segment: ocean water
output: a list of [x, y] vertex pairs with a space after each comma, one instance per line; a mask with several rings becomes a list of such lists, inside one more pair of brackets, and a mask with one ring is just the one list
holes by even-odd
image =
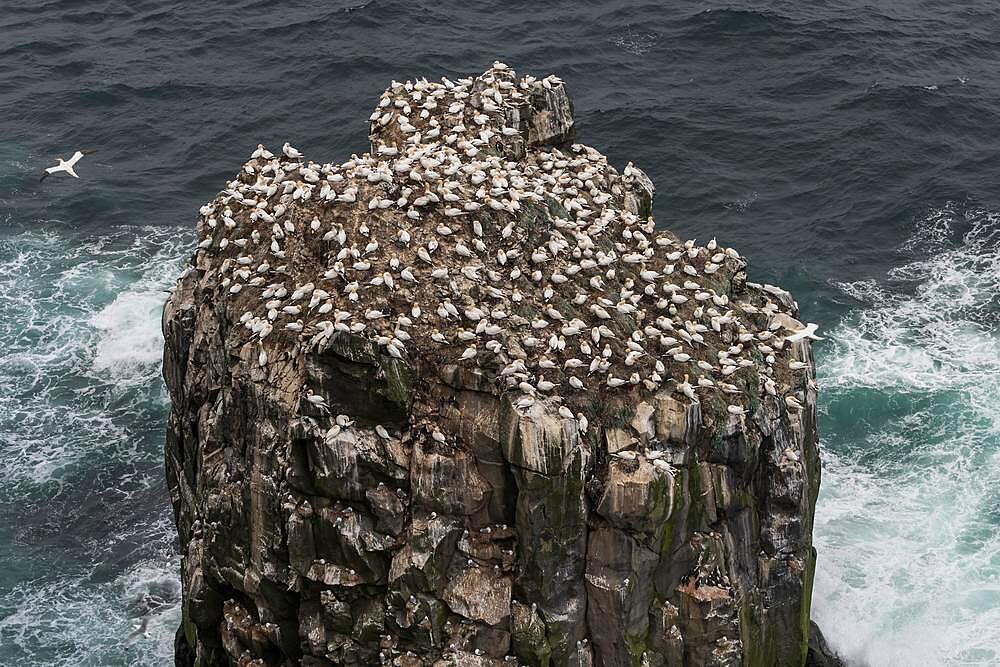
[[[648, 171], [657, 187], [656, 220], [685, 237], [717, 239], [750, 257], [752, 278], [785, 284], [797, 296], [805, 319], [820, 323], [825, 340], [817, 345], [824, 472], [815, 532], [819, 556], [813, 613], [836, 648], [858, 665], [1000, 665], [1000, 97], [1000, 8], [993, 5], [920, 0], [867, 2], [471, 3], [378, 0], [319, 3], [7, 0], [0, 22], [0, 665], [169, 665], [178, 611], [178, 560], [160, 461], [167, 405], [160, 374], [159, 314], [165, 293], [190, 253], [197, 207], [216, 193], [259, 141], [276, 147], [286, 140], [321, 162], [365, 149], [367, 114], [389, 79], [476, 74], [498, 57], [520, 71], [563, 76], [575, 101], [579, 136], [622, 167], [629, 159]], [[81, 180], [37, 177], [55, 155], [96, 147], [78, 166]]]
[[834, 283], [860, 306], [831, 330], [817, 370], [824, 397], [821, 408], [826, 448], [824, 477], [816, 528], [816, 545], [822, 558], [815, 587], [815, 611], [831, 641], [849, 656], [869, 664], [1000, 664], [1000, 352], [1000, 215], [981, 210], [957, 211], [951, 207], [933, 212], [917, 223], [906, 247], [919, 258], [892, 268], [883, 279]]

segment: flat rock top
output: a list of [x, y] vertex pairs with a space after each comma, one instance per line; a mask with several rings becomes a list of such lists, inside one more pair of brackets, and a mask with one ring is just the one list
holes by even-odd
[[794, 375], [804, 369], [786, 338], [801, 328], [792, 300], [782, 289], [745, 282], [745, 263], [738, 252], [710, 241], [702, 246], [656, 229], [649, 214], [654, 189], [644, 173], [630, 164], [619, 173], [600, 152], [573, 141], [572, 107], [559, 78], [520, 77], [500, 62], [480, 76], [456, 81], [391, 83], [370, 117], [372, 150], [340, 164], [317, 164], [287, 144], [275, 155], [260, 145], [234, 181], [201, 211], [196, 268], [212, 280], [223, 308], [246, 327], [242, 335], [259, 345], [259, 365], [281, 348], [321, 346], [344, 335], [367, 338], [383, 352], [420, 369], [452, 364], [484, 368], [497, 375], [498, 389], [517, 392], [516, 402], [525, 409], [541, 394], [602, 396], [605, 392], [675, 390], [693, 400], [722, 395], [733, 416], [749, 410], [752, 395], [765, 392], [783, 397], [795, 409]]

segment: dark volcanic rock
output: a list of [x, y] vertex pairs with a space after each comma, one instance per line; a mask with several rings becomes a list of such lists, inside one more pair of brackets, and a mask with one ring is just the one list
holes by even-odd
[[478, 78], [454, 82], [393, 84], [372, 116], [372, 152], [338, 166], [306, 163], [290, 148], [277, 158], [260, 149], [198, 220], [202, 242], [164, 309], [164, 374], [172, 402], [164, 455], [183, 556], [183, 624], [177, 640], [177, 664], [220, 665], [802, 665], [806, 660], [815, 554], [810, 537], [819, 478], [813, 363], [808, 340], [785, 339], [801, 327], [793, 300], [781, 289], [748, 283], [740, 254], [711, 242], [703, 248], [652, 228], [650, 179], [630, 165], [620, 174], [595, 150], [575, 144], [571, 102], [558, 79], [520, 78], [499, 64]]
[[808, 649], [806, 663], [806, 667], [847, 667], [847, 663], [843, 661], [839, 655], [829, 646], [818, 625], [814, 622], [810, 621], [810, 634], [808, 644]]

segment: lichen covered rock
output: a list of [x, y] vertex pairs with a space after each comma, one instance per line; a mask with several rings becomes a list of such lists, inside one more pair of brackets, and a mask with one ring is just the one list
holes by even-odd
[[619, 174], [598, 151], [575, 143], [572, 105], [559, 79], [522, 77], [500, 63], [473, 80], [393, 83], [370, 117], [372, 150], [338, 165], [309, 163], [287, 144], [277, 158], [260, 146], [235, 180], [200, 212], [200, 244], [164, 309], [164, 374], [172, 400], [166, 451], [167, 474], [183, 553], [184, 606], [177, 655], [179, 665], [671, 665], [802, 664], [806, 657], [813, 570], [812, 519], [819, 478], [813, 366], [808, 336], [786, 291], [748, 282], [740, 253], [710, 241], [703, 248], [652, 226], [653, 183], [631, 164]]

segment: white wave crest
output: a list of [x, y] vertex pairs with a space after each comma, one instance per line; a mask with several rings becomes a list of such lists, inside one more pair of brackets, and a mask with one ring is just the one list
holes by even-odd
[[160, 324], [160, 317], [166, 296], [165, 289], [171, 285], [181, 269], [177, 256], [170, 256], [174, 249], [160, 250], [145, 264], [143, 274], [124, 291], [120, 292], [112, 302], [93, 315], [88, 322], [101, 334], [96, 343], [93, 367], [97, 372], [106, 372], [117, 381], [143, 382], [148, 380], [150, 371], [158, 372], [162, 354], [163, 339]]
[[949, 208], [924, 218], [902, 251], [921, 257], [890, 272], [882, 282], [869, 281], [837, 285], [864, 306], [833, 329], [819, 359], [825, 451], [825, 470], [814, 530], [819, 558], [814, 596], [814, 614], [833, 644], [857, 664], [909, 666], [919, 664], [992, 665], [1000, 663], [1000, 512], [1000, 300], [1000, 216], [982, 211], [960, 214]]
[[[154, 404], [165, 401], [159, 372], [162, 341], [159, 326], [164, 290], [179, 272], [187, 240], [175, 230], [122, 228], [96, 238], [78, 239], [59, 233], [54, 225], [43, 231], [31, 231], [0, 238], [0, 338], [5, 342], [0, 354], [0, 496], [17, 492], [17, 485], [59, 482], [66, 473], [93, 455], [111, 459], [135, 455], [134, 419]], [[119, 404], [131, 390], [128, 402], [136, 407], [131, 414], [120, 414]], [[158, 449], [145, 454], [157, 457]]]
[[179, 558], [172, 547], [170, 518], [166, 518], [149, 526], [136, 526], [136, 532], [149, 535], [151, 542], [148, 555], [116, 577], [108, 581], [69, 562], [51, 577], [23, 582], [6, 590], [0, 589], [0, 608], [11, 611], [0, 617], [0, 653], [15, 664], [75, 667], [82, 665], [124, 664], [151, 667], [173, 663], [173, 635], [180, 621]]

